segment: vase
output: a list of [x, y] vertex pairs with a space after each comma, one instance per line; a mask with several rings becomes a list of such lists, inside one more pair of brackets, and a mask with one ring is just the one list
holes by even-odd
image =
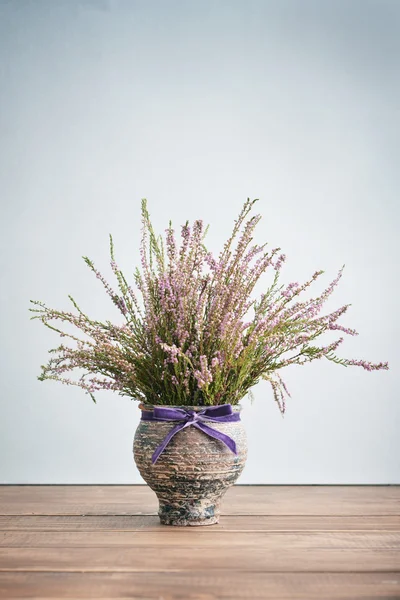
[[[247, 442], [245, 430], [241, 421], [225, 422], [209, 422], [203, 419], [203, 422], [214, 430], [232, 439], [236, 445], [236, 454], [220, 440], [210, 436], [194, 426], [186, 426], [175, 434], [153, 464], [154, 452], [179, 421], [142, 420], [135, 431], [133, 449], [134, 459], [141, 476], [156, 494], [159, 501], [159, 516], [161, 524], [177, 526], [199, 526], [216, 524], [219, 520], [221, 499], [229, 487], [233, 485], [243, 470], [247, 456]], [[161, 407], [187, 411], [202, 414], [207, 407], [202, 406], [192, 407], [185, 406], [177, 407]], [[240, 419], [241, 405], [230, 407], [236, 418]], [[139, 404], [141, 411], [152, 411], [157, 407], [147, 404]]]

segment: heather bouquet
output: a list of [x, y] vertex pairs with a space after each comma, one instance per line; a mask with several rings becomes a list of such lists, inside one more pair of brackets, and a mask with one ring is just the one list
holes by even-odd
[[[145, 200], [142, 201], [142, 237], [140, 247], [141, 268], [136, 268], [131, 283], [115, 261], [113, 241], [110, 235], [111, 268], [115, 278], [115, 285], [111, 286], [88, 257], [83, 257], [89, 268], [99, 280], [120, 314], [120, 322], [98, 321], [90, 318], [70, 295], [73, 311], [69, 312], [49, 308], [41, 301], [32, 301], [33, 319], [40, 319], [44, 325], [58, 333], [64, 342], [50, 351], [51, 357], [38, 376], [41, 381], [48, 379], [79, 386], [95, 400], [95, 393], [105, 388], [152, 405], [203, 406], [236, 405], [262, 379], [269, 381], [275, 400], [283, 414], [288, 393], [281, 371], [292, 364], [302, 365], [322, 357], [343, 366], [359, 366], [369, 371], [389, 368], [386, 362], [373, 363], [363, 360], [338, 357], [336, 353], [345, 335], [358, 335], [355, 330], [341, 325], [339, 321], [349, 308], [347, 304], [328, 314], [321, 314], [325, 303], [339, 282], [343, 267], [323, 292], [306, 300], [303, 294], [324, 272], [318, 269], [305, 283], [280, 284], [279, 277], [285, 257], [279, 249], [253, 243], [253, 233], [261, 217], [252, 213], [255, 202], [248, 199], [234, 224], [233, 231], [217, 257], [206, 248], [205, 239], [207, 230], [200, 219], [182, 226], [178, 236], [170, 222], [164, 236], [157, 236], [153, 229]], [[272, 275], [259, 296], [254, 298], [255, 287], [269, 271]], [[318, 344], [318, 338], [329, 331], [336, 336], [329, 344]]]

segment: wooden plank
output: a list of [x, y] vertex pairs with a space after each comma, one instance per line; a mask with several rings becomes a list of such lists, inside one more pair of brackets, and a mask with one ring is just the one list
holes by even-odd
[[[230, 515], [301, 515], [306, 516], [339, 515], [379, 516], [400, 515], [400, 486], [234, 486], [227, 493], [223, 503], [223, 513]], [[149, 515], [156, 514], [158, 505], [155, 494], [146, 486], [0, 486], [0, 514], [53, 515]]]
[[[241, 516], [225, 516], [221, 518], [220, 524], [207, 528], [207, 532], [215, 534], [222, 531], [240, 532], [257, 531], [288, 531], [292, 532], [303, 531], [400, 531], [400, 516], [333, 516], [265, 516], [261, 515]], [[86, 516], [32, 515], [12, 516], [0, 516], [0, 531], [137, 531], [158, 531], [165, 534], [169, 534], [170, 528], [160, 525], [158, 516], [126, 516], [122, 515], [112, 516]]]
[[194, 573], [174, 572], [132, 573], [0, 573], [0, 597], [5, 599], [18, 598], [72, 598], [79, 599], [94, 598], [156, 600], [208, 600], [249, 598], [283, 600], [371, 600], [377, 597], [381, 600], [398, 599], [400, 595], [400, 576], [396, 572], [374, 573], [252, 573], [250, 578], [240, 571], [215, 571], [211, 572], [207, 571], [198, 571]]
[[249, 539], [247, 544], [215, 543], [215, 537], [207, 544], [203, 542], [200, 538], [180, 545], [153, 543], [151, 538], [147, 543], [124, 545], [73, 547], [0, 547], [0, 571], [43, 571], [128, 572], [179, 571], [195, 572], [200, 566], [202, 570], [226, 569], [231, 571], [242, 570], [250, 574], [257, 571], [268, 572], [380, 572], [400, 570], [400, 554], [398, 549], [381, 541], [377, 547], [367, 541], [358, 544], [349, 540], [334, 544], [331, 540], [319, 541], [294, 540], [292, 535], [286, 540], [281, 535], [278, 544], [275, 540], [257, 545], [256, 540]]
[[81, 515], [90, 514], [94, 515], [101, 514], [124, 514], [147, 515], [156, 514], [158, 509], [158, 502], [154, 492], [146, 486], [72, 486], [68, 485], [46, 486], [32, 486], [0, 486], [0, 515], [15, 514], [25, 514], [29, 515], [38, 514]]
[[235, 546], [243, 548], [278, 549], [286, 552], [286, 547], [302, 550], [359, 549], [366, 550], [395, 549], [400, 550], [400, 533], [394, 532], [271, 532], [232, 532], [220, 531], [218, 535], [210, 532], [211, 527], [183, 528], [169, 528], [167, 533], [160, 531], [102, 531], [80, 532], [58, 532], [4, 531], [0, 532], [0, 548], [64, 548], [93, 547], [98, 548], [125, 547], [139, 549], [148, 546], [155, 548], [180, 548], [185, 551], [192, 546], [209, 550], [218, 548], [228, 551]]

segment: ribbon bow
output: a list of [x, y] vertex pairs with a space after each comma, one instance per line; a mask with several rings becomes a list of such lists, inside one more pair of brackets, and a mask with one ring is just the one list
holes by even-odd
[[209, 436], [214, 438], [222, 442], [235, 454], [237, 454], [236, 444], [234, 440], [227, 435], [208, 426], [205, 421], [215, 422], [219, 423], [239, 421], [240, 417], [239, 412], [233, 412], [231, 404], [226, 404], [214, 407], [210, 407], [198, 412], [179, 408], [155, 407], [150, 411], [142, 410], [142, 420], [153, 421], [179, 421], [179, 423], [173, 427], [152, 455], [152, 465], [156, 462], [171, 440], [179, 431], [189, 426], [193, 426], [202, 431]]

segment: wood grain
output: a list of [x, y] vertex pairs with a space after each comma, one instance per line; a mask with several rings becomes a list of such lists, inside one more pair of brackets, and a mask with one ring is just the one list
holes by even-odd
[[394, 599], [398, 600], [400, 596], [400, 578], [398, 572], [388, 573], [254, 573], [249, 576], [246, 571], [216, 571], [211, 573], [199, 570], [194, 573], [170, 572], [153, 572], [152, 577], [147, 573], [14, 573], [0, 573], [0, 598], [68, 598], [81, 599], [85, 598], [159, 600], [208, 600], [223, 599], [236, 600], [240, 599], [309, 600], [369, 600], [377, 598], [381, 600]]
[[394, 571], [399, 568], [399, 549], [378, 546], [374, 549], [372, 541], [364, 546], [358, 547], [345, 546], [329, 547], [330, 541], [319, 547], [315, 543], [308, 546], [305, 539], [301, 546], [292, 547], [289, 540], [282, 539], [280, 544], [271, 544], [251, 545], [251, 540], [245, 545], [220, 545], [215, 547], [211, 544], [206, 545], [196, 542], [172, 547], [155, 545], [150, 542], [146, 545], [117, 546], [44, 548], [40, 547], [28, 548], [0, 548], [0, 571], [34, 571], [137, 572], [146, 572], [176, 570], [183, 572], [195, 572], [201, 563], [202, 569], [212, 571], [222, 569], [228, 571], [244, 570], [248, 573], [259, 572], [308, 572], [312, 564], [312, 572], [379, 572]]
[[[291, 532], [306, 531], [393, 531], [400, 532], [400, 516], [297, 516], [265, 516], [261, 515], [237, 516], [225, 515], [220, 523], [211, 527], [207, 528], [207, 533], [214, 535], [222, 531], [242, 532], [263, 531], [287, 531]], [[0, 516], [0, 531], [86, 531], [155, 531], [169, 535], [170, 529], [160, 525], [157, 515], [143, 516], [134, 515], [130, 516], [121, 515], [105, 516], [88, 515], [84, 516], [34, 515], [10, 516], [12, 515]], [[182, 534], [186, 536], [187, 529], [181, 528]]]
[[[243, 486], [237, 485], [228, 490], [222, 506], [222, 514], [233, 515], [302, 515], [316, 516], [337, 515], [382, 516], [400, 514], [400, 488], [396, 486]], [[0, 514], [54, 515], [155, 515], [158, 507], [155, 495], [147, 486], [61, 486], [0, 486]]]
[[197, 600], [255, 598], [283, 600], [343, 600], [400, 599], [400, 486], [235, 486], [226, 495], [220, 525], [201, 528], [174, 528], [161, 526], [155, 513], [157, 508], [154, 494], [146, 486], [0, 486], [0, 599], [21, 598], [125, 598], [145, 600]]
[[190, 548], [193, 544], [198, 548], [229, 550], [234, 547], [267, 548], [273, 549], [285, 546], [291, 550], [317, 549], [321, 550], [338, 549], [400, 549], [400, 536], [398, 532], [368, 532], [364, 533], [354, 532], [302, 532], [298, 533], [288, 532], [241, 532], [241, 536], [233, 532], [226, 532], [222, 531], [217, 535], [209, 531], [210, 527], [206, 528], [197, 528], [193, 531], [188, 528], [180, 528], [167, 533], [155, 531], [83, 532], [23, 532], [6, 531], [0, 532], [0, 548], [42, 548], [119, 547], [134, 547], [138, 549], [148, 547], [172, 550], [173, 547], [182, 548]]

